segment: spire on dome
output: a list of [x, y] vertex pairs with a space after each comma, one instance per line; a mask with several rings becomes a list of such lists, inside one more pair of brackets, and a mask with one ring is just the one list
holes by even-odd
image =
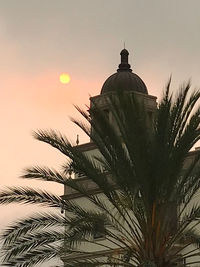
[[129, 67], [131, 67], [129, 63], [128, 64], [128, 59], [129, 53], [127, 49], [126, 51], [125, 47], [121, 52], [120, 54], [121, 56], [121, 64], [120, 62], [119, 67], [117, 71], [118, 72], [125, 71], [132, 72], [132, 69]]

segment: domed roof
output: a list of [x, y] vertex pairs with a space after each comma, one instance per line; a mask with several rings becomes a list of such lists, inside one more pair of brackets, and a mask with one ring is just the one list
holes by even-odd
[[129, 52], [125, 49], [123, 49], [120, 54], [121, 56], [121, 62], [117, 71], [117, 72], [110, 76], [104, 83], [101, 90], [101, 94], [103, 94], [115, 91], [119, 89], [121, 89], [127, 91], [134, 91], [139, 92], [144, 94], [148, 94], [147, 88], [145, 84], [141, 78], [136, 74], [132, 72], [131, 67], [128, 63], [128, 58]]

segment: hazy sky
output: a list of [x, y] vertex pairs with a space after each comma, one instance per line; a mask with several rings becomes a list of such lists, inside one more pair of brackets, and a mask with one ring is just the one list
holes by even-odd
[[[192, 78], [192, 84], [196, 87], [200, 86], [200, 0], [63, 0], [0, 0], [0, 106], [1, 128], [0, 136], [1, 158], [1, 166], [0, 171], [1, 185], [23, 185], [28, 184], [18, 178], [24, 167], [37, 164], [58, 167], [66, 160], [55, 150], [47, 145], [34, 140], [31, 135], [31, 130], [51, 128], [58, 129], [74, 140], [79, 130], [70, 123], [68, 115], [77, 116], [72, 104], [82, 105], [88, 104], [89, 95], [98, 95], [102, 85], [106, 78], [116, 71], [120, 59], [119, 54], [124, 42], [130, 53], [130, 61], [133, 70], [145, 81], [150, 94], [160, 96], [164, 85], [172, 72], [173, 78], [174, 91], [182, 81]], [[6, 206], [8, 207], [0, 207], [1, 215], [0, 228], [4, 227], [8, 222], [20, 215], [26, 214], [28, 209]], [[46, 188], [62, 195], [63, 187], [33, 182], [28, 185]], [[72, 81], [67, 85], [62, 85], [59, 81], [59, 75], [63, 72], [69, 72]], [[85, 142], [85, 137], [80, 135], [81, 142]]]

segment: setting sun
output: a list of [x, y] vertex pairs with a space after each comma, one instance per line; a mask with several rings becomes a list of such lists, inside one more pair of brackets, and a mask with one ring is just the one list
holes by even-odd
[[70, 82], [70, 78], [69, 74], [65, 73], [64, 73], [60, 75], [60, 82], [64, 84], [66, 84]]

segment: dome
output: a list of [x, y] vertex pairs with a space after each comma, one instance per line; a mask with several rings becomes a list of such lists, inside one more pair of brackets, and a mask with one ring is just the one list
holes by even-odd
[[132, 72], [131, 67], [128, 63], [128, 58], [129, 52], [125, 49], [123, 49], [120, 54], [121, 56], [121, 62], [117, 71], [117, 72], [110, 76], [104, 83], [101, 90], [101, 94], [105, 94], [111, 92], [121, 89], [125, 91], [134, 91], [139, 92], [144, 94], [148, 94], [147, 88], [145, 84], [141, 78], [136, 74]]

